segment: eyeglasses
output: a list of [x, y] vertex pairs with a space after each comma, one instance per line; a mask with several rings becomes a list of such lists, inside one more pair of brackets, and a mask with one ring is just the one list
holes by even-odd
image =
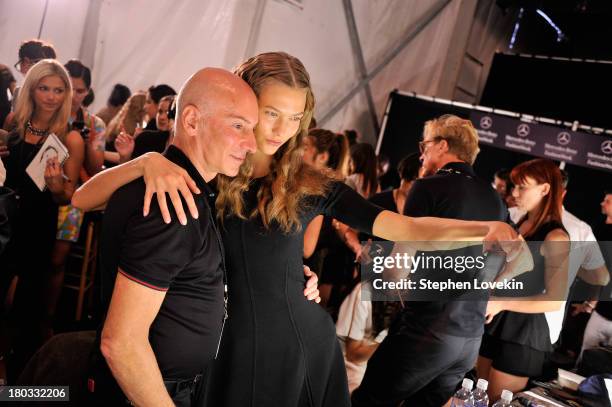
[[443, 137], [437, 136], [430, 140], [426, 140], [419, 142], [419, 150], [421, 154], [424, 153], [429, 143], [434, 143], [439, 141], [443, 139]]
[[[24, 62], [25, 57], [24, 59], [20, 59], [19, 61], [14, 64], [14, 68], [19, 71], [21, 71], [21, 66]], [[29, 59], [28, 57], [28, 62], [32, 65], [33, 65], [40, 61], [42, 59]]]

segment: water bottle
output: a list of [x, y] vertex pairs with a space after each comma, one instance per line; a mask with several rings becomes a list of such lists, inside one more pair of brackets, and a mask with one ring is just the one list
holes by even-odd
[[508, 390], [503, 390], [502, 394], [501, 395], [501, 399], [496, 402], [493, 406], [494, 407], [510, 407], [511, 405], [512, 400], [513, 396], [513, 393]]
[[472, 407], [474, 400], [472, 395], [473, 381], [469, 379], [465, 378], [462, 383], [462, 388], [457, 391], [452, 398], [451, 407]]
[[479, 379], [476, 388], [473, 393], [474, 403], [474, 407], [488, 407], [489, 403], [489, 399], [486, 391], [488, 386], [487, 380], [483, 379]]

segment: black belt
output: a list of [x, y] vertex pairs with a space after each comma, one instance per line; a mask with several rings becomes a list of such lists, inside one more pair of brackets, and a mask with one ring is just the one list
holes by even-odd
[[195, 386], [202, 378], [202, 374], [199, 374], [194, 377], [189, 379], [169, 380], [164, 380], [164, 383], [168, 392], [171, 397], [174, 395], [179, 393], [187, 388], [191, 388]]

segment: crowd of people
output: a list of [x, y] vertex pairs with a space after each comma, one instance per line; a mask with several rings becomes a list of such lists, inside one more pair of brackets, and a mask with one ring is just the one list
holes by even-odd
[[[576, 313], [592, 313], [581, 349], [573, 353], [579, 360], [585, 350], [612, 341], [611, 301], [597, 301], [609, 295], [609, 272], [593, 230], [562, 207], [569, 176], [550, 160], [536, 159], [497, 172], [492, 184], [478, 176], [473, 167], [478, 154], [478, 134], [470, 121], [448, 114], [425, 122], [419, 151], [405, 156], [395, 170], [352, 130], [339, 133], [314, 125], [315, 99], [307, 69], [299, 59], [282, 52], [263, 53], [243, 61], [233, 72], [212, 68], [197, 70], [177, 92], [165, 83], [134, 92], [116, 83], [105, 107], [93, 115], [88, 109], [94, 96], [91, 70], [78, 60], [58, 63], [53, 45], [33, 39], [20, 44], [16, 67], [25, 77], [20, 88], [7, 67], [0, 65], [0, 124], [0, 180], [2, 209], [11, 222], [0, 224], [0, 299], [1, 303], [0, 376], [15, 384], [24, 369], [35, 369], [29, 358], [50, 346], [68, 256], [79, 237], [89, 210], [103, 210], [96, 291], [101, 299], [99, 325], [84, 360], [89, 405], [193, 405], [380, 406], [445, 405], [466, 376], [474, 374], [487, 380], [490, 399], [499, 399], [503, 390], [522, 391], [530, 378], [541, 377], [566, 320]], [[371, 241], [405, 242], [416, 253], [439, 253], [451, 248], [467, 255], [481, 252], [483, 243], [503, 255], [502, 275], [526, 283], [521, 298], [500, 289], [474, 298], [372, 301], [361, 297], [371, 289], [371, 281], [361, 278]], [[44, 189], [35, 184], [28, 169], [49, 139], [57, 137], [68, 152], [64, 161], [53, 155], [43, 163]], [[592, 287], [588, 300], [574, 303], [567, 316], [565, 303], [575, 278]], [[601, 202], [606, 219], [597, 231], [599, 240], [609, 240], [612, 211], [612, 192]], [[476, 268], [465, 271], [465, 276], [479, 278]]]

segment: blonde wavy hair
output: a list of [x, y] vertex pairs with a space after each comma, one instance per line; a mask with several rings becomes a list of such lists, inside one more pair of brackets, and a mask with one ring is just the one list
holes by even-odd
[[478, 134], [471, 121], [450, 114], [446, 114], [426, 122], [424, 128], [424, 135], [429, 134], [434, 138], [445, 140], [448, 144], [449, 148], [449, 152], [454, 154], [461, 160], [473, 165], [479, 151], [478, 140], [479, 142]]
[[298, 232], [302, 227], [299, 216], [305, 202], [304, 197], [311, 195], [322, 195], [326, 192], [330, 178], [304, 164], [302, 159], [303, 151], [302, 140], [307, 135], [314, 108], [315, 101], [310, 82], [309, 75], [300, 60], [284, 52], [268, 52], [248, 59], [233, 71], [251, 86], [257, 96], [266, 85], [272, 81], [279, 82], [291, 87], [307, 90], [305, 109], [298, 131], [272, 157], [269, 174], [264, 177], [257, 193], [258, 205], [247, 215], [243, 200], [243, 193], [248, 190], [252, 178], [253, 166], [249, 157], [241, 166], [238, 175], [232, 178], [219, 174], [217, 180], [219, 194], [216, 204], [218, 217], [222, 220], [228, 216], [235, 216], [244, 219], [260, 216], [266, 228], [274, 221], [284, 233]]
[[25, 130], [26, 124], [32, 117], [36, 108], [34, 100], [34, 93], [40, 81], [44, 78], [50, 76], [58, 76], [64, 84], [65, 89], [64, 99], [60, 107], [53, 115], [48, 129], [50, 133], [54, 133], [63, 140], [67, 132], [68, 128], [67, 124], [71, 109], [72, 95], [72, 88], [68, 73], [64, 67], [58, 62], [52, 59], [44, 59], [34, 64], [25, 77], [24, 83], [20, 91], [15, 110], [15, 120], [16, 128], [21, 138], [25, 137]]
[[146, 96], [145, 92], [139, 92], [130, 96], [121, 109], [110, 122], [106, 130], [107, 138], [107, 142], [114, 142], [115, 139], [121, 131], [121, 126], [123, 125], [128, 133], [132, 135], [134, 134], [137, 124], [142, 122], [146, 113], [144, 107]]

